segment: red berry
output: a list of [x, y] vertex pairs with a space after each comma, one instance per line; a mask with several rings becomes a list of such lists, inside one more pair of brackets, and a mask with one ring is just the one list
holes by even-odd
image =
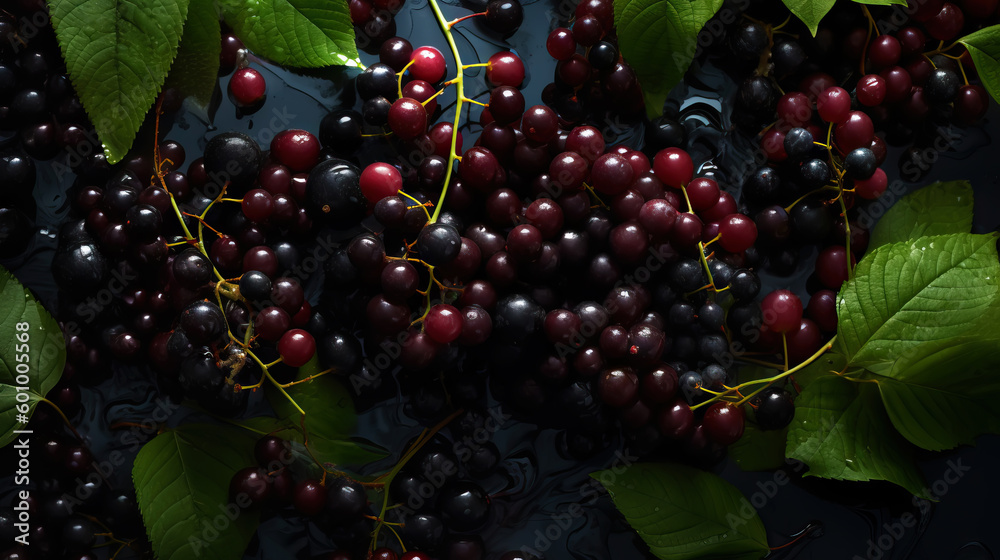
[[763, 324], [773, 331], [779, 333], [788, 332], [798, 327], [803, 315], [803, 306], [799, 297], [789, 290], [781, 289], [769, 293], [763, 300], [761, 305]]
[[602, 193], [615, 195], [622, 192], [631, 185], [633, 177], [633, 170], [627, 159], [618, 154], [610, 153], [601, 156], [596, 160], [591, 170], [592, 187]]
[[[833, 290], [839, 290], [842, 284], [848, 280], [848, 265], [846, 248], [842, 246], [831, 246], [823, 250], [817, 258], [815, 267], [817, 276], [822, 283], [827, 287]], [[853, 264], [853, 257], [851, 264]]]
[[964, 14], [956, 5], [946, 1], [942, 6], [940, 10], [925, 23], [926, 28], [931, 37], [940, 41], [948, 41], [958, 36], [964, 26]]
[[862, 198], [870, 200], [877, 198], [886, 190], [888, 183], [886, 173], [880, 168], [875, 171], [871, 178], [860, 180], [856, 180], [854, 184], [855, 188], [855, 193]]
[[744, 428], [744, 414], [742, 408], [732, 403], [726, 402], [716, 402], [709, 406], [702, 421], [702, 425], [710, 439], [719, 445], [728, 446], [738, 441], [743, 434]]
[[871, 107], [879, 105], [885, 100], [887, 88], [885, 80], [880, 75], [870, 74], [861, 78], [857, 84], [856, 93], [858, 101], [863, 105]]
[[314, 135], [304, 130], [293, 129], [280, 132], [275, 136], [271, 143], [271, 154], [278, 162], [296, 172], [302, 172], [310, 170], [318, 161], [320, 150], [320, 143]]
[[901, 54], [901, 46], [899, 41], [894, 36], [888, 35], [881, 35], [874, 39], [869, 47], [868, 55], [871, 61], [876, 67], [881, 68], [895, 65], [899, 61]]
[[390, 108], [388, 116], [388, 124], [397, 137], [404, 141], [413, 140], [425, 133], [427, 129], [427, 113], [422, 104], [411, 98], [403, 98], [395, 100]]
[[271, 215], [274, 209], [274, 202], [271, 194], [262, 189], [255, 189], [248, 192], [244, 197], [241, 204], [242, 210], [245, 216], [252, 222], [261, 223], [267, 220]]
[[784, 149], [784, 143], [785, 133], [781, 131], [776, 127], [772, 127], [761, 137], [761, 148], [769, 160], [775, 162], [781, 162], [787, 159], [787, 154]]
[[420, 79], [432, 84], [439, 82], [445, 75], [447, 68], [446, 62], [442, 52], [435, 48], [428, 46], [422, 46], [413, 51], [410, 59], [412, 63], [409, 68], [410, 75], [415, 79]]
[[546, 41], [546, 48], [550, 55], [555, 59], [560, 61], [568, 59], [576, 53], [576, 43], [570, 30], [565, 28], [560, 27], [553, 30], [549, 35]]
[[712, 208], [719, 200], [720, 189], [718, 184], [714, 179], [703, 177], [691, 180], [687, 185], [686, 190], [693, 209], [697, 212]]
[[812, 109], [810, 100], [806, 95], [800, 92], [791, 92], [782, 96], [779, 100], [777, 106], [777, 113], [779, 117], [786, 124], [792, 127], [798, 127], [803, 126], [811, 120], [812, 114]]
[[437, 99], [431, 99], [436, 92], [431, 84], [423, 80], [418, 80], [414, 79], [404, 85], [402, 89], [402, 96], [412, 98], [423, 104], [428, 115], [433, 115], [437, 107]]
[[820, 118], [827, 122], [839, 124], [847, 120], [850, 112], [851, 101], [849, 92], [839, 87], [831, 87], [819, 93], [816, 98], [817, 108]]
[[486, 73], [487, 79], [492, 86], [507, 86], [516, 87], [520, 86], [524, 79], [525, 75], [525, 71], [523, 63], [519, 57], [511, 52], [497, 52], [489, 58]]
[[870, 146], [874, 132], [874, 126], [869, 116], [861, 111], [851, 111], [846, 121], [836, 126], [834, 133], [837, 146], [843, 153], [847, 153], [855, 149]]
[[251, 106], [257, 104], [264, 98], [266, 91], [266, 83], [264, 77], [256, 70], [252, 68], [244, 68], [236, 70], [230, 79], [228, 87], [229, 91], [236, 103], [242, 106]]
[[725, 250], [734, 253], [740, 253], [750, 248], [754, 243], [757, 237], [757, 231], [755, 223], [751, 218], [743, 214], [735, 213], [726, 217], [719, 225], [719, 243]]
[[457, 339], [462, 333], [463, 318], [458, 309], [451, 305], [445, 304], [437, 304], [430, 309], [424, 320], [424, 330], [427, 335], [436, 342], [443, 344], [449, 343]]
[[822, 334], [820, 329], [816, 323], [809, 319], [802, 319], [798, 327], [787, 334], [788, 354], [789, 363], [799, 364], [811, 356], [822, 346]]
[[366, 167], [362, 173], [359, 181], [361, 190], [366, 199], [373, 204], [384, 198], [397, 195], [402, 188], [403, 181], [400, 172], [393, 166], [387, 163], [377, 162]]
[[694, 171], [694, 164], [689, 154], [678, 148], [667, 148], [657, 153], [654, 158], [653, 169], [658, 178], [665, 184], [674, 188], [681, 188], [691, 181]]
[[311, 360], [315, 353], [316, 347], [314, 337], [306, 331], [301, 329], [293, 329], [286, 332], [281, 338], [278, 343], [278, 351], [282, 358], [284, 363], [292, 367], [301, 367]]

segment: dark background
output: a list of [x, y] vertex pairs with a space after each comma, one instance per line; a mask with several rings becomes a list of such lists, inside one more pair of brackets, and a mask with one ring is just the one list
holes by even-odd
[[[938, 504], [916, 504], [908, 494], [886, 483], [838, 483], [794, 476], [789, 484], [775, 486], [773, 473], [744, 473], [728, 459], [716, 470], [753, 500], [775, 547], [807, 527], [814, 527], [808, 538], [775, 553], [775, 558], [967, 560], [993, 559], [992, 550], [1000, 550], [996, 505], [1000, 499], [1000, 485], [993, 473], [1000, 462], [1000, 436], [980, 437], [977, 447], [921, 457], [921, 466], [930, 487], [941, 494]], [[629, 559], [650, 556], [618, 516], [606, 495], [597, 500], [589, 473], [622, 460], [613, 447], [584, 464], [558, 454], [560, 432], [510, 420], [493, 437], [505, 458], [501, 471], [486, 486], [494, 496], [494, 521], [484, 534], [491, 559], [508, 549], [531, 547], [550, 559]], [[165, 138], [181, 141], [192, 161], [214, 133], [227, 130], [245, 131], [266, 147], [275, 131], [295, 127], [317, 133], [321, 117], [336, 106], [359, 106], [348, 78], [358, 71], [340, 69], [294, 72], [252, 59], [251, 64], [263, 72], [268, 82], [268, 100], [256, 114], [242, 116], [220, 92], [208, 113], [191, 106], [166, 122]], [[674, 91], [668, 105], [688, 126], [692, 154], [732, 192], [738, 190], [739, 174], [753, 154], [750, 141], [731, 130], [729, 112], [736, 85], [729, 76], [704, 60], [692, 72], [695, 79]], [[895, 196], [935, 180], [970, 179], [976, 191], [975, 232], [994, 231], [1000, 223], [998, 175], [992, 139], [997, 133], [999, 108], [994, 104], [981, 126], [960, 130], [952, 149], [941, 154], [930, 175], [916, 183], [900, 182], [895, 166], [898, 150], [892, 150], [885, 166]], [[548, 31], [571, 17], [574, 2], [525, 1], [525, 24], [505, 44], [472, 20], [453, 28], [465, 64], [484, 61], [494, 52], [507, 47], [521, 55], [528, 70], [524, 93], [529, 105], [539, 103], [542, 88], [551, 81], [555, 64], [543, 48]], [[39, 163], [37, 233], [26, 255], [3, 263], [54, 309], [56, 294], [49, 267], [56, 245], [56, 232], [69, 210], [65, 194], [74, 177], [59, 165], [60, 159]], [[117, 421], [144, 417], [155, 408], [153, 388], [144, 374], [131, 368], [117, 368], [113, 380], [83, 391], [85, 410], [77, 422], [97, 455], [128, 447], [107, 426]], [[248, 558], [307, 558], [333, 547], [325, 536], [292, 518], [272, 517], [264, 522]], [[395, 452], [421, 429], [399, 400], [390, 400], [360, 415], [360, 434]], [[410, 0], [396, 18], [398, 33], [416, 45], [432, 44], [451, 56], [425, 0]], [[641, 128], [610, 120], [603, 127], [607, 136], [638, 148]], [[809, 270], [805, 266], [790, 278], [764, 278], [773, 287], [792, 286], [801, 290]], [[473, 98], [487, 91], [479, 69], [469, 69], [466, 94]], [[453, 0], [441, 6], [449, 19], [470, 13]], [[112, 476], [120, 485], [130, 484], [130, 465], [121, 466]], [[909, 512], [918, 519], [916, 526], [903, 529], [899, 519]], [[455, 96], [450, 91], [440, 100], [448, 115]], [[479, 127], [473, 125], [464, 133], [467, 146]], [[573, 504], [584, 505], [582, 516], [572, 518]], [[190, 412], [177, 412], [170, 423], [182, 421]], [[362, 54], [364, 64], [377, 62], [377, 56]], [[474, 124], [479, 110], [472, 106], [469, 121]], [[392, 458], [371, 470], [391, 466]], [[219, 80], [223, 92], [227, 79]]]

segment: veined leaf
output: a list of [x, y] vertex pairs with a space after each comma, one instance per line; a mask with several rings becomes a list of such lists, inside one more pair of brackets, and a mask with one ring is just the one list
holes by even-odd
[[985, 433], [1000, 433], [1000, 357], [996, 351], [998, 343], [996, 339], [968, 339], [963, 341], [956, 341], [943, 349], [929, 348], [898, 361], [885, 376], [874, 376], [890, 419], [897, 430], [913, 444], [929, 450], [949, 449], [964, 444], [972, 444], [976, 436]]
[[870, 247], [875, 248], [886, 244], [906, 241], [924, 236], [957, 233], [970, 233], [973, 216], [973, 191], [968, 181], [950, 181], [931, 184], [907, 195], [894, 204], [878, 222], [872, 231]]
[[796, 398], [795, 415], [789, 430], [785, 456], [805, 462], [809, 467], [808, 475], [850, 481], [886, 480], [901, 486], [916, 495], [926, 497], [923, 481], [913, 459], [913, 449], [894, 429], [880, 401], [878, 391], [874, 383], [852, 381], [839, 376], [819, 377]]
[[221, 49], [221, 31], [218, 13], [213, 0], [190, 0], [189, 14], [185, 24], [176, 59], [173, 64], [167, 81], [168, 85], [175, 87], [186, 97], [191, 96], [201, 107], [207, 107], [218, 82], [219, 60]]
[[257, 0], [221, 0], [220, 4], [224, 18], [249, 49], [280, 64], [302, 67], [320, 67], [332, 65], [359, 66], [354, 30], [346, 0], [271, 0], [264, 2]]
[[48, 0], [51, 17], [70, 78], [99, 136], [109, 163], [115, 164], [123, 158], [132, 145], [135, 135], [162, 86], [176, 54], [188, 10], [189, 0]]
[[601, 471], [590, 474], [606, 488], [618, 509], [658, 558], [665, 560], [679, 560], [709, 558], [760, 559], [769, 552], [764, 527], [751, 503], [732, 485], [717, 475], [696, 468], [670, 463], [637, 463], [622, 469]]
[[666, 98], [672, 88], [681, 81], [698, 50], [698, 35], [706, 23], [712, 18], [722, 5], [722, 0], [616, 0], [614, 4], [616, 25], [622, 55], [636, 72], [645, 97], [647, 113], [652, 117], [660, 115]]
[[887, 6], [896, 5], [906, 6], [906, 0], [853, 0], [854, 2], [862, 4], [873, 5]]
[[1000, 25], [994, 25], [979, 30], [964, 37], [959, 40], [968, 50], [984, 86], [995, 99], [1000, 103]]
[[844, 285], [838, 295], [838, 348], [849, 357], [851, 366], [862, 366], [876, 373], [885, 373], [896, 360], [926, 344], [948, 346], [950, 340], [963, 335], [990, 308], [1000, 289], [1000, 264], [997, 259], [996, 238], [992, 235], [954, 234], [928, 237], [879, 247], [860, 261], [855, 270], [855, 277]]
[[138, 504], [154, 551], [160, 560], [187, 560], [193, 558], [212, 560], [237, 560], [241, 558], [259, 523], [259, 509], [251, 507], [247, 497], [229, 497], [230, 480], [238, 470], [254, 464], [252, 451], [254, 440], [247, 432], [231, 426], [188, 424], [160, 434], [141, 448], [135, 460], [133, 476]]
[[[387, 455], [371, 445], [356, 441], [351, 437], [357, 419], [352, 399], [346, 389], [330, 373], [310, 381], [291, 386], [285, 390], [306, 413], [305, 421], [309, 446], [320, 460], [340, 465], [363, 465], [383, 458]], [[266, 393], [269, 401], [284, 425], [299, 426], [302, 415], [283, 394], [268, 384]], [[310, 362], [300, 368], [297, 380], [303, 380], [321, 371], [318, 360], [315, 356]], [[303, 441], [302, 433], [298, 430], [291, 430], [284, 436]]]
[[58, 324], [48, 312], [16, 278], [5, 268], [0, 267], [0, 353], [0, 427], [2, 431], [0, 447], [7, 445], [15, 438], [14, 430], [21, 429], [35, 407], [61, 377], [65, 363], [66, 353], [63, 334]]
[[819, 23], [835, 4], [836, 0], [782, 0], [786, 7], [807, 26], [814, 37], [817, 32]]

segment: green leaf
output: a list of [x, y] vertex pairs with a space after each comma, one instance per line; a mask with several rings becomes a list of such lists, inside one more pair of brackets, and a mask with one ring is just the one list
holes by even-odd
[[[383, 458], [387, 455], [375, 446], [356, 441], [350, 437], [356, 425], [356, 414], [351, 396], [343, 386], [331, 373], [287, 388], [286, 392], [302, 409], [306, 414], [305, 422], [308, 433], [308, 446], [320, 460], [340, 465], [363, 465]], [[301, 413], [282, 393], [269, 384], [266, 394], [282, 425], [300, 426]], [[321, 371], [316, 357], [300, 369], [296, 380], [302, 380]], [[283, 434], [303, 442], [302, 433], [296, 429]]]
[[971, 339], [951, 344], [943, 349], [928, 348], [914, 356], [898, 361], [886, 376], [874, 376], [890, 419], [898, 431], [912, 443], [925, 449], [936, 451], [973, 443], [976, 436], [985, 433], [1000, 433], [1000, 365], [1000, 356], [996, 353], [997, 340]]
[[614, 2], [615, 18], [621, 53], [635, 71], [644, 93], [647, 111], [652, 118], [660, 115], [666, 98], [672, 88], [680, 82], [691, 63], [698, 49], [698, 34], [707, 21], [712, 18], [722, 5], [723, 0], [619, 0]]
[[141, 448], [135, 460], [133, 476], [138, 504], [154, 551], [160, 560], [178, 560], [196, 558], [211, 560], [240, 560], [259, 523], [259, 510], [250, 506], [246, 497], [230, 498], [228, 490], [231, 478], [239, 470], [254, 463], [252, 451], [255, 440], [243, 430], [228, 426], [204, 424], [188, 424], [160, 434]]
[[1000, 289], [1000, 268], [994, 235], [953, 234], [920, 238], [916, 240], [879, 247], [860, 261], [855, 270], [855, 277], [843, 286], [838, 296], [838, 347], [849, 357], [851, 366], [862, 366], [876, 373], [885, 373], [895, 361], [925, 344], [947, 346], [950, 340], [965, 334], [980, 317], [989, 310]]
[[995, 25], [978, 30], [958, 40], [967, 48], [981, 80], [994, 99], [1000, 102], [1000, 25]]
[[115, 164], [123, 158], [132, 145], [135, 135], [162, 86], [176, 54], [188, 8], [188, 0], [48, 0], [50, 13], [71, 81], [99, 136], [109, 163]]
[[950, 181], [931, 184], [907, 195], [894, 204], [878, 222], [872, 231], [870, 247], [874, 248], [886, 244], [906, 241], [925, 236], [970, 232], [973, 218], [973, 190], [968, 181]]
[[782, 0], [788, 9], [805, 24], [814, 37], [817, 32], [819, 23], [834, 5], [836, 0]]
[[249, 49], [280, 64], [302, 67], [320, 67], [332, 65], [360, 66], [354, 32], [346, 0], [270, 0], [264, 3], [257, 0], [221, 0], [220, 4], [224, 18]]
[[190, 0], [189, 14], [183, 30], [176, 58], [171, 68], [167, 82], [169, 86], [176, 87], [184, 97], [193, 97], [200, 106], [205, 107], [210, 103], [212, 95], [218, 82], [219, 60], [221, 49], [221, 32], [218, 13], [213, 0]]
[[[30, 417], [35, 407], [61, 377], [65, 365], [66, 353], [62, 330], [49, 313], [33, 296], [7, 269], [0, 267], [0, 344], [0, 427], [2, 431], [0, 447], [7, 445], [16, 437], [13, 431], [24, 427], [18, 418]], [[19, 392], [27, 396], [18, 397]]]
[[894, 429], [880, 401], [878, 391], [873, 383], [851, 381], [839, 376], [819, 377], [797, 397], [794, 417], [788, 433], [786, 456], [803, 462], [810, 467], [807, 475], [849, 481], [885, 480], [896, 484], [919, 496], [926, 496], [922, 477], [913, 460], [913, 449]]
[[620, 512], [658, 558], [665, 560], [681, 560], [699, 558], [737, 558], [758, 559], [769, 553], [764, 527], [752, 505], [735, 487], [717, 475], [696, 468], [670, 463], [637, 463], [622, 469], [598, 471], [590, 475], [605, 487]]
[[774, 470], [786, 466], [785, 451], [788, 429], [763, 431], [755, 425], [747, 423], [742, 436], [738, 441], [728, 447], [728, 454], [743, 471], [757, 471]]

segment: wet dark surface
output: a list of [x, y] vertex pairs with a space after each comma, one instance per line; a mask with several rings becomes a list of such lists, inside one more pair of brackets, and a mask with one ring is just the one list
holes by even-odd
[[[996, 504], [1000, 503], [1000, 484], [993, 475], [1000, 462], [1000, 437], [980, 437], [978, 446], [942, 454], [930, 454], [920, 462], [930, 488], [942, 497], [937, 505], [919, 502], [888, 484], [841, 484], [798, 476], [804, 469], [790, 466], [791, 483], [777, 484], [773, 473], [744, 473], [729, 460], [717, 470], [745, 493], [762, 517], [772, 546], [780, 546], [808, 527], [810, 536], [773, 554], [774, 558], [849, 559], [988, 560], [1000, 549]], [[491, 560], [506, 550], [528, 547], [551, 559], [630, 559], [652, 557], [617, 515], [608, 497], [599, 495], [588, 473], [633, 459], [620, 441], [584, 464], [559, 454], [561, 432], [510, 419], [502, 422], [493, 437], [504, 458], [501, 470], [483, 485], [494, 495], [493, 520], [483, 535]], [[268, 80], [268, 100], [256, 114], [240, 115], [223, 93], [209, 114], [192, 108], [171, 119], [165, 137], [183, 143], [191, 161], [215, 132], [227, 130], [246, 131], [266, 147], [275, 132], [292, 126], [317, 133], [320, 119], [328, 110], [350, 104], [360, 108], [349, 79], [357, 70], [290, 71], [252, 60]], [[756, 150], [750, 141], [729, 130], [728, 101], [736, 90], [731, 78], [708, 62], [697, 69], [691, 85], [676, 89], [668, 104], [689, 126], [691, 154], [731, 190]], [[111, 381], [83, 390], [84, 412], [76, 421], [98, 458], [115, 449], [135, 451], [126, 434], [108, 429], [115, 421], [141, 421], [161, 406], [145, 372], [121, 366]], [[928, 178], [908, 189], [940, 179], [971, 179], [977, 193], [975, 231], [993, 231], [1000, 223], [1000, 192], [992, 138], [998, 131], [998, 108], [994, 105], [983, 126], [959, 131], [954, 151], [943, 154]], [[52, 162], [40, 164], [37, 193], [39, 230], [27, 255], [5, 263], [53, 309], [56, 295], [49, 268], [56, 244], [54, 232], [69, 212], [64, 194], [74, 178]], [[572, 6], [542, 1], [525, 3], [525, 23], [508, 43], [523, 59], [529, 72], [523, 92], [529, 105], [539, 103], [542, 88], [550, 81], [555, 64], [543, 49], [546, 33], [572, 12]], [[320, 531], [295, 519], [276, 516], [265, 520], [248, 559], [309, 558], [334, 547]], [[359, 418], [359, 434], [397, 453], [422, 427], [398, 397], [365, 411]], [[433, 44], [450, 56], [425, 0], [411, 0], [396, 18], [398, 33], [415, 45]], [[454, 28], [464, 63], [481, 62], [504, 44], [472, 21]], [[602, 127], [607, 135], [636, 147], [640, 135], [624, 123], [609, 121]], [[469, 70], [466, 95], [476, 98], [486, 91], [481, 69]], [[801, 289], [809, 272], [805, 268], [791, 278], [764, 278], [774, 286], [791, 284]], [[130, 463], [111, 473], [116, 485], [130, 485]], [[449, 19], [470, 13], [466, 8], [450, 3], [441, 7]], [[171, 424], [184, 421], [196, 413], [172, 410]], [[449, 116], [455, 92], [447, 92], [440, 101]], [[895, 149], [885, 165], [891, 181], [895, 176]], [[473, 123], [463, 130], [467, 146], [479, 127]], [[479, 109], [471, 106], [467, 121], [476, 123]], [[390, 467], [393, 458], [371, 468], [371, 472]], [[370, 65], [378, 57], [363, 53], [362, 61]], [[265, 406], [258, 401], [252, 410], [262, 412]], [[505, 414], [495, 401], [491, 408]]]

